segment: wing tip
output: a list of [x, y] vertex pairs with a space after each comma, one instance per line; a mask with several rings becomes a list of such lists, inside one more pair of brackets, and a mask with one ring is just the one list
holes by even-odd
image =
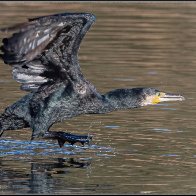
[[0, 28], [0, 32], [3, 33], [7, 33], [16, 31], [20, 30], [21, 31], [26, 30], [26, 27], [30, 24], [27, 22], [22, 22], [24, 23], [19, 23], [8, 27], [4, 27]]

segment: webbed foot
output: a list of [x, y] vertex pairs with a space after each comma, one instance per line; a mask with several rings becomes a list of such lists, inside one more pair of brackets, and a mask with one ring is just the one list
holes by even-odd
[[63, 146], [65, 142], [69, 142], [72, 146], [73, 145], [77, 142], [81, 143], [82, 145], [87, 144], [89, 144], [92, 139], [92, 137], [91, 136], [81, 135], [76, 135], [68, 133], [67, 133], [60, 131], [56, 132], [52, 131], [49, 131], [45, 133], [43, 137], [45, 139], [57, 139], [59, 146], [61, 147]]

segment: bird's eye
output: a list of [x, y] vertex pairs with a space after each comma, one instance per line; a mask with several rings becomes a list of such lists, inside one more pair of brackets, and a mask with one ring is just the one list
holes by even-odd
[[161, 93], [159, 92], [157, 92], [157, 96], [161, 96]]

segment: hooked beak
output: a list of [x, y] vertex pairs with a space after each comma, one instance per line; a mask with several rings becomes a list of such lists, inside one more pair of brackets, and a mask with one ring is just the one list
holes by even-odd
[[169, 93], [160, 93], [160, 94], [159, 98], [160, 102], [173, 101], [182, 101], [186, 99], [183, 97], [184, 96]]
[[153, 95], [146, 98], [147, 99], [143, 101], [141, 105], [143, 106], [161, 103], [161, 102], [176, 101], [182, 101], [186, 99], [183, 96], [169, 93], [159, 92], [157, 93], [155, 94], [157, 95]]

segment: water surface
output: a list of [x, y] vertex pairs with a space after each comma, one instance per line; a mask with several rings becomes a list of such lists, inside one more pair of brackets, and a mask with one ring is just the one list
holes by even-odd
[[[171, 92], [183, 95], [187, 99], [182, 102], [173, 102], [124, 111], [118, 111], [103, 115], [90, 115], [80, 116], [62, 123], [57, 124], [51, 129], [56, 130], [62, 130], [77, 134], [88, 134], [93, 135], [93, 140], [90, 146], [71, 145], [67, 144], [60, 149], [55, 141], [37, 140], [30, 143], [31, 129], [6, 132], [0, 140], [0, 194], [26, 194], [30, 193], [59, 194], [71, 194], [75, 193], [86, 194], [104, 193], [157, 194], [192, 194], [196, 192], [196, 128], [196, 93], [195, 89], [196, 79], [195, 67], [196, 61], [196, 3], [108, 3], [89, 2], [81, 3], [35, 3], [31, 2], [25, 3], [0, 3], [0, 26], [3, 27], [24, 21], [28, 18], [62, 12], [90, 12], [95, 14], [97, 18], [96, 22], [87, 34], [80, 47], [79, 58], [83, 73], [97, 88], [100, 92], [104, 93], [115, 88], [154, 87], [167, 92]], [[9, 105], [27, 93], [19, 90], [19, 84], [11, 78], [11, 67], [0, 62], [0, 107], [1, 113]], [[4, 35], [0, 34], [1, 40]]]

